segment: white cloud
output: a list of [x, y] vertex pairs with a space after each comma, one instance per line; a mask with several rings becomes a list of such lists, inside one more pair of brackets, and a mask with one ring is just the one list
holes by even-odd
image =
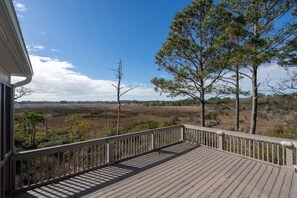
[[[115, 88], [111, 85], [117, 83], [111, 80], [98, 80], [90, 78], [87, 76], [74, 71], [75, 66], [69, 62], [53, 58], [45, 57], [34, 55], [30, 55], [30, 59], [34, 70], [34, 74], [32, 82], [28, 85], [26, 87], [33, 89], [34, 93], [21, 99], [22, 100], [29, 100], [40, 101], [44, 100], [55, 101], [63, 100], [84, 101], [82, 100], [92, 101], [107, 100], [109, 101], [116, 100], [116, 95]], [[159, 95], [155, 92], [153, 88], [142, 84], [141, 86], [128, 92], [122, 99], [150, 100], [148, 99], [161, 99]], [[124, 83], [122, 87], [128, 87]]]
[[[278, 63], [269, 63], [271, 64], [266, 64], [259, 67], [258, 72], [258, 83], [260, 84], [259, 89], [259, 91], [264, 93], [270, 90], [268, 86], [267, 88], [267, 83], [269, 83], [269, 85], [275, 86], [276, 84], [280, 82], [281, 79], [285, 79], [287, 76], [287, 71], [276, 64]], [[245, 77], [245, 78], [241, 80], [241, 87], [244, 91], [245, 90], [251, 91], [252, 89], [251, 81], [249, 78]], [[251, 75], [249, 74], [251, 73], [247, 70], [246, 69], [244, 73]], [[292, 68], [291, 71], [295, 70], [296, 72], [297, 70], [296, 68]]]
[[42, 50], [46, 49], [46, 47], [42, 45], [34, 44], [33, 43], [33, 47], [32, 45], [33, 49], [38, 50]]
[[45, 50], [47, 48], [45, 46], [37, 44], [32, 44], [30, 45], [26, 45], [27, 50], [30, 52], [34, 52], [42, 50]]
[[55, 50], [54, 48], [50, 50], [53, 52], [62, 52], [60, 50], [56, 49]]
[[[116, 100], [116, 91], [112, 85], [117, 83], [113, 80], [103, 80], [93, 79], [83, 74], [73, 71], [75, 66], [69, 62], [60, 60], [56, 58], [44, 57], [36, 55], [30, 55], [30, 59], [34, 70], [34, 74], [32, 82], [28, 85], [26, 87], [33, 89], [34, 93], [32, 95], [24, 97], [20, 100], [44, 101], [42, 100], [53, 101], [65, 100], [76, 101], [109, 101]], [[159, 100], [170, 99], [164, 96], [159, 96], [159, 94], [154, 91], [153, 87], [149, 87], [146, 85], [133, 82], [133, 85], [138, 84], [140, 86], [132, 90], [125, 95], [122, 99], [137, 100]], [[271, 84], [278, 82], [281, 78], [285, 78], [287, 74], [285, 70], [279, 67], [277, 64], [273, 63], [268, 66], [260, 66], [258, 73], [258, 80], [263, 85], [265, 85], [268, 78]], [[244, 90], [251, 90], [251, 83], [250, 79], [246, 78], [241, 81], [241, 88]], [[128, 88], [127, 83], [123, 83], [123, 87]], [[262, 91], [266, 89], [264, 86], [261, 86]]]
[[16, 1], [14, 1], [14, 6], [15, 4], [16, 11], [21, 12], [26, 12], [27, 10], [27, 8], [25, 4], [20, 3]]

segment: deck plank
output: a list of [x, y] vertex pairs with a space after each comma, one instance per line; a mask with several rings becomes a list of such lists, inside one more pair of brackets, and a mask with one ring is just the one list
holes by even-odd
[[259, 197], [260, 194], [266, 183], [272, 172], [273, 168], [272, 166], [268, 166], [265, 172], [264, 172], [256, 186], [254, 187], [252, 193], [251, 191], [250, 197]]
[[247, 184], [254, 175], [261, 165], [261, 163], [256, 163], [253, 167], [251, 171], [243, 178], [244, 179], [240, 181], [240, 183], [235, 190], [231, 193], [230, 197], [239, 197], [239, 196], [244, 189]]
[[187, 143], [182, 143], [162, 149], [162, 150], [150, 153], [115, 164], [115, 165], [102, 168], [71, 178], [62, 181], [56, 184], [51, 184], [22, 193], [13, 195], [16, 197], [23, 197], [27, 198], [36, 197], [98, 197], [102, 198], [106, 197], [110, 198], [115, 197], [209, 197], [264, 197], [288, 197], [297, 198], [297, 174], [290, 168], [273, 165], [223, 151], [217, 150], [203, 146], [191, 145]]
[[294, 173], [293, 178], [293, 180], [290, 194], [290, 198], [297, 198], [297, 173]]
[[281, 197], [289, 197], [292, 184], [293, 180], [293, 178], [294, 170], [290, 169], [287, 169], [285, 178], [281, 189], [280, 196]]
[[241, 164], [237, 164], [237, 168], [235, 172], [229, 175], [225, 175], [226, 179], [223, 184], [218, 187], [220, 188], [215, 189], [215, 191], [211, 194], [210, 198], [215, 198], [221, 196], [221, 195], [236, 178], [239, 177], [242, 172], [248, 167], [249, 163], [245, 163]]
[[149, 196], [155, 197], [162, 196], [166, 197], [166, 196], [162, 194], [169, 190], [170, 191], [176, 188], [175, 186], [177, 183], [182, 183], [182, 181], [187, 180], [189, 177], [197, 172], [201, 173], [201, 172], [205, 170], [206, 167], [211, 165], [211, 164], [216, 162], [218, 159], [222, 159], [226, 157], [226, 155], [222, 155], [218, 154], [209, 160], [205, 161], [203, 160], [198, 166], [194, 166], [190, 169], [186, 170], [182, 169], [179, 173], [180, 174], [175, 174], [176, 170], [171, 171], [173, 172], [168, 173], [173, 177], [169, 178], [166, 177], [158, 178], [158, 181], [153, 181], [147, 185], [149, 186], [149, 187], [137, 192], [133, 191], [129, 192], [128, 196], [130, 195], [144, 197], [151, 197]]
[[270, 175], [267, 182], [266, 183], [259, 196], [261, 198], [268, 198], [270, 193], [272, 190], [272, 189], [277, 177], [280, 170], [280, 168], [278, 167], [273, 167], [272, 173]]
[[267, 169], [267, 165], [266, 164], [262, 164], [262, 166], [260, 168], [252, 178], [248, 184], [240, 195], [240, 197], [245, 198], [249, 197], [249, 196], [253, 190], [256, 186], [258, 182], [259, 181], [266, 170]]
[[[168, 182], [175, 179], [176, 175], [181, 174], [182, 176], [185, 170], [190, 170], [194, 169], [198, 166], [205, 164], [205, 161], [213, 159], [217, 159], [215, 157], [220, 155], [218, 155], [210, 152], [210, 153], [206, 152], [205, 155], [200, 158], [195, 158], [195, 155], [191, 156], [187, 156], [197, 160], [198, 161], [188, 161], [188, 163], [185, 163], [183, 167], [178, 169], [178, 171], [176, 167], [178, 163], [173, 162], [171, 168], [166, 165], [167, 164], [160, 166], [162, 167], [155, 167], [158, 169], [149, 171], [144, 175], [139, 175], [135, 178], [130, 179], [125, 182], [124, 181], [121, 185], [114, 188], [107, 188], [105, 191], [108, 192], [104, 194], [103, 197], [118, 196], [128, 196], [138, 192], [139, 193], [144, 193], [141, 191], [145, 190], [156, 189], [153, 187], [158, 186], [158, 185], [162, 180], [162, 179], [167, 181], [165, 182]], [[149, 186], [144, 189], [142, 189], [142, 186]], [[154, 172], [153, 177], [151, 171], [153, 171]], [[176, 174], [172, 174], [173, 171]], [[199, 153], [194, 153], [197, 154]]]
[[[216, 171], [221, 165], [220, 163], [216, 163], [216, 161], [224, 161], [224, 164], [228, 164], [235, 160], [234, 156], [225, 156], [222, 158], [217, 158], [213, 163], [217, 164], [211, 167], [213, 168], [204, 168], [197, 171], [192, 172], [181, 180], [176, 180], [171, 186], [167, 186], [161, 190], [154, 194], [152, 194], [152, 197], [158, 197], [162, 196], [167, 197], [177, 197], [184, 196], [184, 193], [189, 189], [195, 186], [197, 184], [193, 184], [194, 182], [198, 180], [202, 181]], [[163, 186], [165, 186], [164, 183]]]
[[287, 169], [283, 168], [282, 167], [276, 179], [276, 182], [275, 182], [272, 190], [269, 196], [270, 197], [275, 198], [273, 197], [277, 198], [279, 197], [281, 190], [286, 174]]
[[228, 186], [222, 194], [221, 196], [223, 197], [227, 197], [230, 196], [231, 193], [240, 185], [242, 181], [246, 176], [253, 168], [255, 166], [256, 162], [251, 160], [248, 160], [250, 164], [249, 164], [241, 174]]
[[227, 166], [231, 166], [232, 167], [239, 163], [243, 163], [241, 158], [226, 158], [221, 162], [225, 164], [223, 165], [217, 164], [219, 165], [213, 168], [215, 169], [209, 170], [202, 175], [195, 175], [191, 181], [186, 180], [186, 182], [183, 188], [179, 189], [175, 192], [171, 192], [170, 197], [177, 197], [182, 196], [186, 197], [192, 194], [201, 187], [207, 182], [217, 175], [220, 172], [225, 172], [225, 168], [226, 170]]
[[183, 194], [184, 197], [188, 197], [192, 196], [196, 194], [200, 194], [205, 191], [208, 187], [214, 185], [214, 183], [222, 177], [223, 177], [225, 173], [226, 173], [236, 164], [241, 160], [242, 160], [242, 158], [238, 158], [234, 160], [233, 159], [230, 163], [226, 163], [218, 168], [218, 169], [209, 175], [204, 179], [199, 181], [195, 181], [193, 182], [189, 185], [188, 186], [187, 192]]

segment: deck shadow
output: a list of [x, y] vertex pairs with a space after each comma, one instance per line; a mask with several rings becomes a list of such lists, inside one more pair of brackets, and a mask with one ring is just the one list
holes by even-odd
[[29, 191], [16, 194], [12, 197], [22, 197], [26, 198], [33, 197], [80, 197], [85, 196], [111, 185], [138, 174], [163, 163], [172, 160], [193, 150], [200, 146], [183, 143], [181, 143], [168, 147], [143, 155], [118, 163], [112, 166], [109, 166], [95, 170], [58, 182], [60, 183], [46, 185]]

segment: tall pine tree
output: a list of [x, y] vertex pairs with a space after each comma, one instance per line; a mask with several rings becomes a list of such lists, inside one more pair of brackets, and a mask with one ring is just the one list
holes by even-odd
[[[188, 96], [198, 101], [201, 108], [201, 126], [205, 126], [205, 95], [213, 92], [213, 84], [223, 75], [226, 64], [227, 66], [229, 49], [222, 47], [222, 36], [227, 24], [231, 21], [231, 15], [223, 7], [215, 5], [212, 0], [196, 0], [180, 12], [176, 14], [172, 23], [168, 37], [166, 41], [156, 56], [156, 61], [160, 70], [164, 70], [173, 76], [171, 80], [156, 77], [151, 81], [155, 86], [156, 91], [167, 94], [172, 97], [177, 96]], [[223, 61], [221, 58], [222, 56], [226, 57]]]
[[249, 33], [246, 37], [244, 45], [243, 45], [246, 56], [247, 67], [250, 71], [250, 77], [252, 81], [252, 107], [251, 118], [250, 133], [255, 134], [256, 132], [257, 115], [258, 107], [258, 90], [259, 86], [258, 77], [258, 70], [264, 63], [268, 63], [277, 57], [279, 47], [284, 43], [283, 39], [278, 39], [283, 37], [285, 33], [282, 27], [280, 30], [275, 24], [281, 20], [285, 19], [283, 16], [289, 12], [297, 4], [292, 0], [281, 0], [277, 1], [273, 0], [229, 0], [225, 2], [228, 4], [228, 8], [235, 17], [244, 17], [245, 23], [244, 29]]

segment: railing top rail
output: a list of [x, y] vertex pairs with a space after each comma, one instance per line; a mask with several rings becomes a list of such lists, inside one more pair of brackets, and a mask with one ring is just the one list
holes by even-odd
[[22, 151], [14, 154], [13, 158], [16, 160], [22, 159], [26, 157], [32, 157], [37, 156], [41, 154], [50, 154], [60, 152], [67, 150], [77, 149], [88, 146], [104, 143], [111, 141], [120, 140], [139, 136], [152, 133], [170, 129], [183, 127], [183, 125], [175, 125], [173, 126], [165, 127], [147, 130], [137, 132], [113, 136], [106, 137], [97, 139], [79, 142], [61, 145], [44, 148], [31, 150], [27, 151]]
[[267, 142], [269, 142], [279, 144], [284, 141], [292, 142], [296, 148], [297, 146], [297, 141], [290, 139], [281, 138], [264, 136], [262, 135], [250, 134], [239, 132], [237, 132], [225, 130], [215, 128], [211, 128], [196, 126], [192, 125], [184, 124], [184, 127], [187, 128], [199, 130], [203, 131], [208, 132], [216, 133], [220, 131], [220, 132], [224, 132], [225, 135], [228, 135], [242, 138], [256, 140]]

